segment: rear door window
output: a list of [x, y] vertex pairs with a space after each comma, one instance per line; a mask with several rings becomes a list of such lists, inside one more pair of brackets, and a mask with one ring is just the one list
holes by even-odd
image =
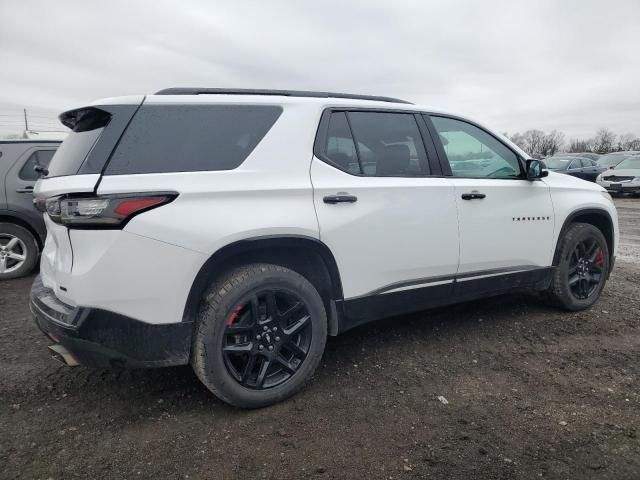
[[37, 150], [31, 154], [20, 170], [18, 175], [20, 179], [27, 181], [36, 181], [40, 177], [39, 173], [34, 170], [36, 166], [48, 167], [55, 152], [55, 150]]
[[274, 124], [282, 112], [282, 108], [277, 106], [251, 105], [143, 105], [132, 120], [107, 166], [105, 174], [110, 175], [198, 171], [232, 170], [242, 164]]
[[594, 164], [591, 160], [584, 158], [582, 159], [581, 160], [581, 164], [583, 168], [587, 168], [595, 166], [594, 165]]
[[392, 176], [409, 177], [430, 175], [430, 170], [426, 150], [414, 115], [409, 113], [350, 111], [348, 112], [332, 112], [327, 127], [327, 135], [322, 156], [336, 167], [349, 173], [367, 176]]
[[360, 168], [357, 156], [355, 144], [347, 120], [345, 112], [335, 112], [330, 116], [325, 148], [325, 155], [335, 166], [350, 173], [356, 174], [360, 174]]

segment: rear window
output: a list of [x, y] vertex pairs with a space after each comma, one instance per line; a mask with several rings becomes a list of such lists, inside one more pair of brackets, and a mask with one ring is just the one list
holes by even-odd
[[241, 165], [267, 133], [281, 114], [283, 108], [275, 106], [242, 105], [143, 105], [133, 119], [107, 166], [105, 173], [113, 175], [128, 174], [231, 170]]
[[75, 175], [98, 140], [111, 117], [109, 113], [95, 108], [90, 107], [66, 112], [60, 116], [61, 122], [72, 130], [60, 146], [51, 160], [48, 177]]
[[51, 162], [48, 177], [71, 175], [75, 175], [84, 160], [102, 133], [103, 128], [98, 128], [90, 131], [78, 133], [71, 132], [58, 149]]

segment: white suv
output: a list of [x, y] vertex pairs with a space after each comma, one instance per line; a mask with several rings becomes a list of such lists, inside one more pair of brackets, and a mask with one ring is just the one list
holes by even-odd
[[561, 307], [572, 311], [587, 308], [596, 302], [613, 266], [618, 239], [617, 213], [610, 197], [601, 187], [569, 176], [548, 172], [507, 139], [467, 119], [389, 98], [310, 92], [197, 89], [168, 89], [152, 95], [108, 99], [61, 115], [61, 121], [73, 130], [52, 159], [48, 174], [35, 185], [36, 204], [44, 211], [48, 234], [41, 261], [41, 273], [32, 286], [31, 307], [39, 327], [55, 342], [51, 349], [68, 364], [119, 367], [155, 367], [190, 363], [203, 383], [224, 401], [243, 407], [259, 407], [282, 400], [300, 389], [318, 366], [328, 337], [375, 319], [518, 290], [543, 291]]

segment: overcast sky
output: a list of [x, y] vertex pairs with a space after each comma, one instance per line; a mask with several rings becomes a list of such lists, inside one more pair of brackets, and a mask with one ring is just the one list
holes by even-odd
[[500, 131], [515, 132], [531, 128], [558, 129], [570, 136], [592, 136], [599, 127], [608, 127], [619, 133], [640, 133], [640, 0], [406, 1], [241, 1], [64, 1], [0, 0], [0, 133], [19, 128], [12, 124], [25, 106], [43, 126], [51, 123], [58, 112], [103, 97], [153, 92], [170, 86], [196, 86], [327, 90], [395, 96], [419, 103], [464, 113]]

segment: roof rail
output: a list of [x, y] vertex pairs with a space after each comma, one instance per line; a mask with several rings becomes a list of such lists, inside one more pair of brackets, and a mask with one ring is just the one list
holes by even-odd
[[214, 94], [243, 95], [263, 95], [320, 98], [338, 98], [364, 100], [378, 101], [396, 103], [411, 104], [411, 102], [390, 97], [328, 92], [305, 91], [287, 90], [255, 89], [238, 89], [216, 88], [168, 88], [156, 92], [155, 95], [191, 95]]

